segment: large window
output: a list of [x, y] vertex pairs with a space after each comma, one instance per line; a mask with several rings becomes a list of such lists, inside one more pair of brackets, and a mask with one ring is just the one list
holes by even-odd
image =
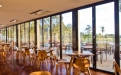
[[34, 24], [34, 21], [31, 21], [30, 24], [30, 46], [34, 46], [35, 44], [35, 33], [34, 26], [35, 28]]
[[97, 68], [100, 69], [106, 70], [109, 71], [113, 71], [113, 61], [115, 48], [115, 44], [114, 41], [115, 43], [114, 37], [115, 39], [114, 34], [115, 36], [114, 31], [114, 3], [112, 2], [110, 3], [104, 4], [96, 6], [96, 43], [97, 47], [96, 51], [97, 61]]
[[[93, 52], [92, 49], [93, 51], [92, 47], [93, 49], [92, 44], [92, 7], [89, 8], [83, 9], [82, 9], [78, 11], [78, 16], [79, 14], [78, 18], [78, 22], [79, 36], [79, 42], [78, 40], [79, 44], [80, 48], [79, 46], [80, 50], [80, 51], [84, 51], [82, 50], [87, 51]], [[91, 62], [91, 68], [92, 66], [92, 57], [90, 58]]]
[[15, 47], [17, 42], [16, 35], [16, 26], [12, 26], [14, 27], [13, 35], [13, 39], [14, 45]]
[[43, 46], [42, 37], [42, 19], [38, 20], [37, 21], [37, 48], [39, 49]]
[[48, 18], [44, 18], [43, 33], [44, 33], [44, 47], [49, 47], [50, 45], [50, 17], [46, 17]]
[[0, 34], [1, 32], [0, 37], [0, 42], [6, 42], [6, 28], [4, 28], [0, 30], [1, 31]]
[[25, 38], [24, 39], [26, 40], [24, 41], [26, 46], [29, 46], [29, 23], [27, 23], [29, 22], [25, 23]]
[[55, 15], [57, 16], [52, 16], [52, 46], [55, 47], [59, 47], [60, 45], [60, 15]]
[[24, 26], [26, 25], [22, 24], [20, 26], [20, 41], [21, 47], [25, 45], [25, 36], [24, 32], [25, 32]]
[[71, 50], [72, 50], [72, 12], [70, 12], [62, 14], [62, 54], [63, 58], [67, 58], [67, 56], [65, 54], [66, 51]]

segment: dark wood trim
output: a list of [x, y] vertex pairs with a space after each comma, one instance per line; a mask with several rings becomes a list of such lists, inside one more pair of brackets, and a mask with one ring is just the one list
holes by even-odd
[[92, 36], [93, 39], [92, 40], [93, 46], [93, 50], [92, 48], [93, 51], [91, 52], [93, 52], [95, 56], [93, 56], [93, 68], [96, 69], [96, 10], [94, 5], [92, 8], [92, 33], [93, 31]]
[[78, 11], [79, 10], [75, 9], [73, 10], [72, 11], [72, 32], [73, 30], [72, 35], [72, 44], [73, 48], [72, 46], [73, 50], [78, 51]]
[[60, 14], [60, 59], [62, 59], [62, 14]]
[[115, 0], [114, 3], [114, 21], [115, 25], [114, 23], [115, 31], [115, 58], [116, 62], [120, 65], [120, 57], [119, 53], [120, 49], [120, 32], [119, 34], [120, 30], [119, 19], [119, 0]]
[[50, 18], [50, 47], [52, 47], [52, 15]]

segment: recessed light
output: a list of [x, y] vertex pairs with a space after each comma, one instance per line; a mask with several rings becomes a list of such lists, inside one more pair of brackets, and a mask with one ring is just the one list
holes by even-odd
[[15, 20], [11, 20], [10, 22], [17, 22], [19, 20], [13, 19]]
[[6, 26], [4, 24], [0, 24], [0, 26]]
[[49, 11], [42, 10], [38, 10], [29, 14], [33, 14], [36, 15], [42, 14], [47, 12]]
[[1, 5], [0, 5], [1, 8], [3, 6]]

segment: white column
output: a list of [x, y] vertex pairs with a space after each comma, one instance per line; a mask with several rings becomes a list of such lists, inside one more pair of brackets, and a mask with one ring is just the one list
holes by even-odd
[[40, 20], [37, 20], [37, 49], [40, 49]]
[[81, 47], [80, 44], [81, 46], [80, 34], [80, 19], [79, 15], [80, 17], [80, 12], [78, 10], [78, 53], [81, 53]]

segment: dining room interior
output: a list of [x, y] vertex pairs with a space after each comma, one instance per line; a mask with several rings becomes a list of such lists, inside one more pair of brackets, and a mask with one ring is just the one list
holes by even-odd
[[60, 0], [62, 1], [55, 0], [51, 1], [45, 0], [44, 1], [40, 0], [31, 1], [25, 0], [24, 1], [18, 0], [0, 0], [0, 75], [121, 75], [121, 67], [120, 69], [121, 63], [121, 28], [120, 23], [121, 19], [121, 0]]

